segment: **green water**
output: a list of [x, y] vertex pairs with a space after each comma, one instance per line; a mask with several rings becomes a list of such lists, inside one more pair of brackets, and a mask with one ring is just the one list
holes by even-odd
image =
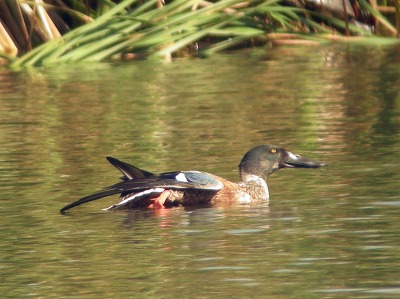
[[[398, 48], [333, 46], [322, 47], [285, 47], [227, 54], [204, 60], [192, 59], [167, 62], [142, 61], [118, 65], [91, 65], [12, 72], [0, 69], [0, 231], [2, 243], [0, 250], [0, 292], [4, 298], [375, 298], [398, 298], [400, 294], [400, 173], [400, 52]], [[329, 167], [314, 170], [286, 169], [273, 174], [269, 180], [271, 199], [270, 208], [263, 205], [189, 209], [177, 208], [159, 211], [106, 212], [101, 210], [115, 202], [115, 197], [102, 199], [73, 209], [64, 217], [57, 212], [62, 206], [117, 181], [120, 174], [104, 159], [108, 154], [153, 172], [191, 169], [211, 172], [234, 181], [238, 180], [237, 166], [243, 154], [254, 145], [272, 143], [328, 163]]]

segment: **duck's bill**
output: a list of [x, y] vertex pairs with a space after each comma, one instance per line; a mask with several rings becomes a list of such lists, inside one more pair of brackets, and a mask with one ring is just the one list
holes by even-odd
[[288, 151], [285, 151], [285, 155], [284, 155], [282, 163], [282, 167], [301, 168], [318, 168], [326, 165], [326, 164], [317, 160], [305, 157], [300, 155], [294, 154]]

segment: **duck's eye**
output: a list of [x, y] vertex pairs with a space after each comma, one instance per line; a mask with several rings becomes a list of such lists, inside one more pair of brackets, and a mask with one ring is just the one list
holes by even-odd
[[278, 151], [274, 148], [272, 148], [271, 150], [270, 148], [270, 153], [274, 153], [273, 154], [277, 152]]

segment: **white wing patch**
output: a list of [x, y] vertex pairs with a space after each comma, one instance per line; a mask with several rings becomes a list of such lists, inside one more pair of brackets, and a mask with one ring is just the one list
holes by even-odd
[[124, 206], [124, 205], [138, 197], [148, 194], [153, 193], [161, 193], [166, 190], [163, 188], [155, 188], [151, 189], [148, 189], [144, 191], [138, 193], [132, 194], [133, 195], [126, 198], [120, 202], [109, 207], [102, 209], [105, 210], [112, 210], [119, 207]]
[[292, 160], [298, 160], [298, 155], [296, 155], [290, 152], [287, 152], [289, 156]]
[[188, 182], [188, 181], [184, 173], [179, 173], [179, 174], [175, 176], [175, 178], [177, 181], [184, 182]]

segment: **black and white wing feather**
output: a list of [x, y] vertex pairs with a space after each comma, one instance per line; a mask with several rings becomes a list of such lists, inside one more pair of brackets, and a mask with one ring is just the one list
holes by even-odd
[[131, 198], [137, 199], [142, 194], [148, 196], [153, 193], [156, 196], [165, 190], [175, 190], [180, 191], [189, 190], [199, 190], [218, 191], [223, 188], [223, 183], [218, 180], [213, 176], [207, 173], [195, 171], [183, 171], [162, 173], [157, 175], [111, 157], [106, 159], [124, 174], [123, 181], [107, 187], [95, 193], [82, 198], [62, 208], [59, 212], [63, 213], [67, 210], [82, 204], [105, 197], [117, 194], [120, 194], [122, 201]]

